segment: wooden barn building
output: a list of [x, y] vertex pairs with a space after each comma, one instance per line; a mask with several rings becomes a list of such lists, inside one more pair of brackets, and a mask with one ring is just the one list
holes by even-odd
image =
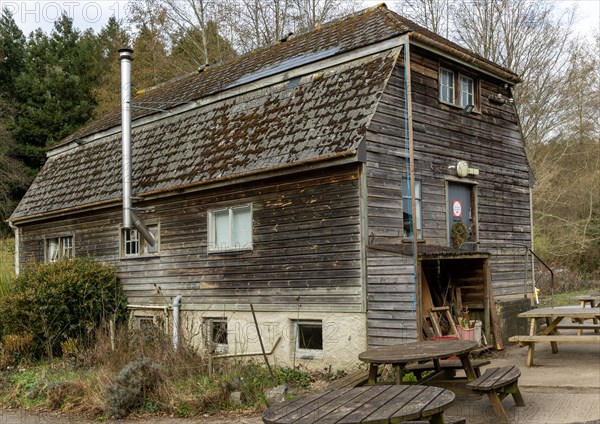
[[52, 261], [65, 257], [89, 255], [116, 266], [136, 326], [160, 325], [172, 333], [175, 315], [177, 340], [229, 354], [252, 354], [260, 351], [250, 305], [255, 309], [266, 351], [280, 364], [307, 364], [318, 368], [351, 366], [364, 349], [431, 336], [430, 307], [448, 306], [452, 315], [467, 313], [481, 321], [488, 343], [493, 340], [497, 307], [527, 308], [531, 268], [523, 253], [531, 244], [531, 174], [511, 90], [520, 80], [513, 72], [486, 60], [396, 14], [382, 5], [328, 24], [314, 30], [138, 93], [131, 102], [131, 194], [126, 198], [156, 242], [150, 242], [138, 227], [123, 228], [122, 133], [121, 109], [94, 120], [49, 149], [47, 162], [10, 218], [17, 239], [17, 270], [31, 261]]

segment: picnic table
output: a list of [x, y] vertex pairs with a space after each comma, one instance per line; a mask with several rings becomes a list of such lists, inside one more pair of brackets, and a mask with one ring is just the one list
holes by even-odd
[[[600, 319], [600, 307], [547, 307], [545, 308], [538, 308], [518, 314], [518, 317], [529, 319], [529, 335], [516, 335], [509, 338], [509, 341], [518, 342], [520, 346], [528, 346], [527, 366], [533, 365], [534, 361], [535, 343], [540, 342], [550, 342], [553, 354], [558, 353], [558, 349], [557, 342], [592, 342], [596, 343], [600, 342], [600, 334], [558, 334], [557, 329], [558, 325], [565, 319], [577, 320]], [[546, 323], [546, 328], [539, 332], [537, 323], [539, 319], [544, 319]], [[566, 325], [561, 328], [567, 328], [570, 326]]]
[[[598, 307], [600, 306], [600, 293], [590, 293], [592, 294], [580, 295], [574, 298], [579, 301], [580, 307], [584, 308], [588, 303], [591, 308]], [[599, 322], [598, 318], [593, 318], [593, 322], [594, 326], [598, 326]], [[581, 319], [575, 319], [574, 322], [578, 322], [582, 325], [585, 321]], [[579, 329], [578, 330], [578, 334], [582, 334], [584, 327]], [[600, 332], [599, 328], [594, 328], [595, 334]]]
[[431, 340], [381, 347], [368, 350], [359, 354], [359, 359], [369, 364], [369, 384], [376, 383], [378, 366], [384, 364], [390, 364], [396, 368], [396, 384], [402, 384], [403, 368], [408, 364], [414, 362], [421, 362], [432, 361], [434, 365], [434, 370], [436, 374], [441, 373], [440, 359], [445, 359], [456, 355], [460, 360], [464, 369], [468, 380], [473, 380], [477, 377], [469, 356], [470, 352], [477, 347], [477, 343], [469, 340], [453, 339], [442, 339], [438, 340]]
[[585, 307], [589, 303], [590, 307], [594, 308], [600, 306], [600, 293], [592, 293], [594, 294], [579, 295], [575, 297], [576, 300], [580, 302], [580, 307]]
[[317, 423], [321, 424], [342, 422], [347, 424], [358, 423], [393, 423], [423, 419], [435, 424], [441, 424], [445, 422], [443, 413], [451, 404], [455, 397], [454, 393], [446, 389], [430, 386], [418, 386], [378, 385], [344, 389], [340, 389], [307, 395], [273, 406], [264, 411], [262, 417], [264, 424], [310, 424]]

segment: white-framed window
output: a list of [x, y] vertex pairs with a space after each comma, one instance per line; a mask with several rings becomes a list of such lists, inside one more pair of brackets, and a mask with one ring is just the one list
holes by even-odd
[[122, 257], [130, 257], [151, 256], [159, 254], [160, 236], [159, 225], [148, 225], [147, 228], [154, 236], [156, 241], [152, 247], [136, 229], [121, 229], [121, 245]]
[[468, 77], [461, 74], [460, 79], [460, 106], [464, 108], [470, 105], [475, 106], [475, 84], [473, 78]]
[[209, 252], [215, 252], [241, 250], [251, 250], [253, 246], [252, 241], [253, 232], [252, 231], [252, 208], [250, 204], [249, 205], [237, 206], [211, 210], [208, 213], [208, 248]]
[[412, 229], [416, 222], [417, 234], [417, 239], [422, 239], [422, 207], [421, 184], [421, 180], [415, 180], [415, 196], [416, 210], [415, 219], [413, 220], [411, 195], [410, 186], [410, 180], [407, 178], [403, 178], [402, 181], [403, 215], [403, 238], [412, 238]]
[[302, 357], [307, 358], [320, 357], [323, 353], [323, 325], [321, 320], [300, 320], [294, 321], [295, 345], [296, 353]]
[[227, 352], [228, 348], [228, 324], [226, 318], [207, 318], [205, 321], [207, 332], [207, 340], [209, 348], [212, 352]]
[[52, 237], [45, 239], [45, 258], [46, 262], [55, 262], [63, 258], [74, 258], [74, 248], [73, 235], [68, 236]]
[[440, 68], [439, 80], [440, 100], [444, 102], [454, 104], [455, 102], [455, 76], [454, 72], [444, 68]]
[[444, 67], [440, 67], [439, 72], [439, 100], [444, 103], [457, 106], [464, 109], [471, 104], [474, 110], [479, 110], [478, 87], [478, 81], [472, 76], [465, 75], [460, 72], [451, 70]]

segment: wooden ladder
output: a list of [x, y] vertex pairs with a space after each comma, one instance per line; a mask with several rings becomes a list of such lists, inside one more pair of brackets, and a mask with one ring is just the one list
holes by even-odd
[[433, 307], [429, 309], [429, 316], [435, 337], [440, 337], [444, 336], [443, 331], [445, 329], [447, 329], [448, 333], [447, 335], [455, 335], [458, 339], [458, 331], [455, 324], [450, 312], [449, 307], [445, 306], [441, 307]]

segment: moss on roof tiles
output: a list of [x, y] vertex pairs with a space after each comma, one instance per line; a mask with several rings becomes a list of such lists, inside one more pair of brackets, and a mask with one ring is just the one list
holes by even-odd
[[[434, 41], [471, 56], [481, 62], [504, 71], [511, 72], [482, 58], [405, 18], [389, 10], [383, 4], [329, 23], [307, 33], [293, 37], [287, 41], [274, 44], [242, 55], [225, 62], [210, 66], [200, 73], [196, 72], [166, 82], [135, 96], [133, 101], [146, 101], [157, 102], [154, 106], [160, 109], [169, 109], [216, 93], [249, 75], [275, 67], [287, 60], [305, 55], [335, 49], [339, 53], [345, 52], [391, 38], [407, 32], [416, 32]], [[120, 125], [120, 107], [83, 127], [59, 142], [55, 147], [61, 146], [79, 138], [84, 138], [88, 136]], [[133, 108], [132, 113], [133, 120], [156, 113], [145, 109]]]

